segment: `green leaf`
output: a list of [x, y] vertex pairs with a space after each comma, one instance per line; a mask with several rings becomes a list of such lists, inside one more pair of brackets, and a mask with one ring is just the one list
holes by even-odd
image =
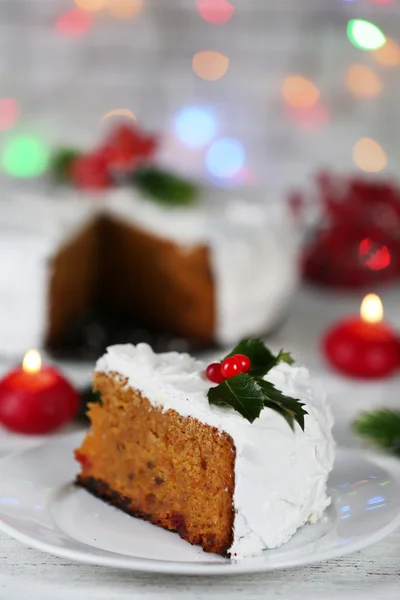
[[268, 372], [272, 366], [269, 365], [275, 366], [276, 358], [265, 345], [263, 341], [259, 339], [246, 339], [239, 343], [225, 358], [233, 356], [236, 354], [242, 354], [248, 357], [251, 362], [251, 367], [249, 373], [250, 375], [261, 376]]
[[304, 432], [304, 425], [305, 427], [304, 416], [309, 413], [303, 408], [304, 403], [297, 399], [285, 395], [270, 382], [257, 377], [256, 380], [258, 384], [262, 389], [266, 398], [265, 405], [277, 411], [285, 417], [292, 429], [294, 429], [294, 422], [295, 420]]
[[75, 160], [81, 156], [81, 153], [73, 149], [67, 148], [63, 148], [54, 153], [51, 160], [50, 167], [50, 173], [54, 180], [58, 183], [69, 183], [71, 176], [71, 168]]
[[355, 431], [360, 435], [377, 446], [394, 454], [400, 457], [400, 410], [380, 409], [372, 411], [363, 412], [353, 424]]
[[276, 360], [277, 360], [276, 364], [281, 363], [279, 362], [284, 362], [290, 365], [294, 364], [294, 362], [295, 362], [290, 353], [281, 350], [278, 355]]
[[259, 416], [264, 406], [264, 394], [261, 388], [255, 380], [248, 374], [243, 373], [226, 380], [217, 386], [209, 389], [208, 394], [209, 403], [222, 406], [227, 405], [231, 406], [251, 423]]
[[129, 177], [132, 184], [137, 186], [143, 193], [155, 201], [165, 205], [178, 206], [184, 206], [192, 204], [197, 200], [198, 194], [198, 188], [193, 184], [173, 174], [154, 168], [138, 169]]

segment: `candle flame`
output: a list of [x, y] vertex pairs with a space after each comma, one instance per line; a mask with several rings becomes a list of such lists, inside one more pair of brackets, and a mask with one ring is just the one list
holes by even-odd
[[22, 367], [25, 372], [30, 373], [36, 373], [40, 371], [41, 367], [41, 358], [40, 354], [37, 350], [33, 349], [27, 352], [23, 360]]
[[383, 317], [383, 306], [381, 301], [379, 297], [375, 293], [366, 295], [361, 304], [360, 312], [362, 320], [369, 323], [378, 323], [382, 321]]

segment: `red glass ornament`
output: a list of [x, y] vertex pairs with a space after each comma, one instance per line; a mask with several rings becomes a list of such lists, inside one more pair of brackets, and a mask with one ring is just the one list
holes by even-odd
[[206, 375], [209, 380], [214, 383], [219, 384], [223, 382], [225, 378], [222, 374], [221, 369], [221, 364], [216, 362], [209, 365], [206, 370]]
[[65, 378], [55, 368], [48, 366], [43, 366], [36, 372], [25, 372], [22, 367], [14, 369], [0, 381], [0, 423], [12, 431], [30, 434], [43, 434], [53, 431], [69, 421], [76, 415], [79, 405], [79, 397], [77, 392]]

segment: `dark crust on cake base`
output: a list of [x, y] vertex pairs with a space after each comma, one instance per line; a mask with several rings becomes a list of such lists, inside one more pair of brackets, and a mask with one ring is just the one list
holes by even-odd
[[129, 515], [151, 523], [172, 532], [176, 533], [183, 539], [194, 545], [200, 545], [205, 552], [214, 553], [218, 554], [226, 558], [230, 558], [229, 554], [229, 550], [233, 542], [233, 530], [226, 546], [216, 548], [216, 544], [215, 535], [211, 534], [201, 536], [196, 540], [188, 539], [184, 516], [176, 512], [171, 512], [169, 518], [164, 520], [155, 518], [152, 514], [144, 512], [135, 508], [132, 504], [131, 499], [110, 488], [104, 481], [90, 477], [85, 477], [78, 475], [75, 481], [75, 485], [85, 489], [94, 496], [121, 510]]

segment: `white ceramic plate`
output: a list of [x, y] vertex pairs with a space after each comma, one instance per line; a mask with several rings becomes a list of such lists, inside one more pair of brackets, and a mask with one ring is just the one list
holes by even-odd
[[78, 468], [72, 456], [72, 450], [80, 444], [82, 432], [61, 437], [37, 448], [8, 456], [0, 462], [0, 527], [7, 533], [29, 546], [73, 561], [126, 569], [164, 573], [208, 575], [234, 573], [259, 572], [302, 565], [335, 557], [358, 550], [379, 540], [394, 530], [400, 523], [400, 487], [384, 469], [355, 452], [339, 448], [329, 487], [333, 502], [320, 523], [301, 528], [288, 544], [278, 549], [265, 551], [261, 557], [237, 561], [230, 561], [203, 552], [200, 548], [189, 545], [176, 535], [134, 518], [104, 503], [72, 484]]

